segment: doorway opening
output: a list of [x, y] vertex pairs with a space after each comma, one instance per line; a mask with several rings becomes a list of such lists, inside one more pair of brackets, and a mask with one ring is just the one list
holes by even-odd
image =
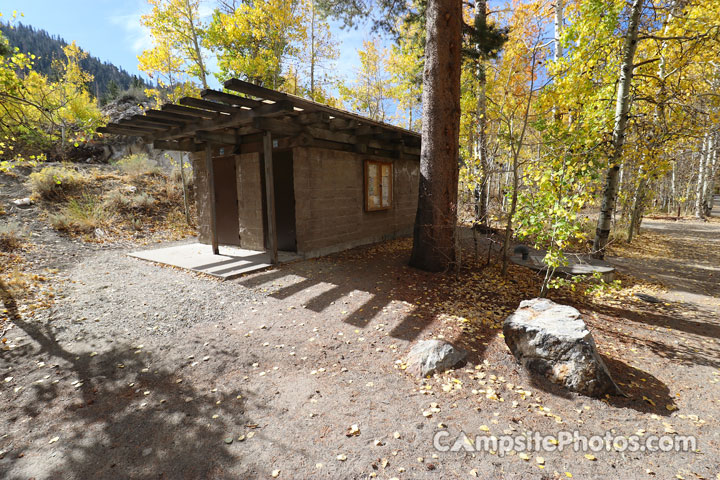
[[240, 246], [240, 242], [239, 229], [240, 231], [239, 219], [236, 165], [234, 156], [213, 157], [213, 166], [215, 193], [215, 203], [218, 243], [224, 245]]
[[289, 252], [297, 252], [297, 245], [295, 211], [294, 177], [293, 172], [293, 157], [292, 150], [281, 151], [273, 152], [273, 169], [275, 201], [277, 232], [278, 250]]

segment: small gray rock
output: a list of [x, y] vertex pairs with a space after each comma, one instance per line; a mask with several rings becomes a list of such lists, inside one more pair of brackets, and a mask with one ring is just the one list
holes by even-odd
[[547, 299], [537, 299], [522, 301], [517, 311], [505, 320], [503, 330], [505, 341], [513, 354], [524, 367], [532, 372], [540, 374], [572, 391], [591, 396], [599, 396], [605, 394], [623, 394], [612, 379], [606, 366], [597, 351], [595, 343], [578, 310], [569, 306], [557, 304]]
[[441, 340], [428, 340], [417, 343], [410, 351], [407, 361], [407, 371], [423, 377], [447, 370], [453, 367], [462, 361], [466, 356], [466, 352], [453, 346], [449, 343]]

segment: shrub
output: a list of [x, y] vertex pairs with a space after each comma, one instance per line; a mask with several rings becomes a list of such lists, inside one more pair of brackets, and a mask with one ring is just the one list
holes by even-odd
[[138, 177], [146, 175], [156, 175], [162, 173], [156, 162], [148, 158], [148, 156], [144, 154], [133, 154], [122, 159], [117, 162], [118, 168], [124, 173], [133, 177]]
[[105, 197], [103, 204], [106, 210], [122, 212], [139, 211], [147, 212], [155, 205], [156, 201], [152, 196], [144, 192], [140, 193], [133, 193], [120, 189], [116, 189], [109, 192]]
[[64, 200], [69, 195], [79, 190], [81, 186], [86, 183], [86, 177], [74, 169], [62, 166], [45, 167], [38, 172], [31, 173], [29, 177], [30, 187], [34, 196], [50, 201], [55, 201]]
[[[193, 169], [190, 163], [186, 161], [184, 164], [184, 169], [186, 185], [187, 184], [189, 188], [193, 185], [194, 181]], [[182, 185], [182, 177], [180, 168], [180, 164], [174, 163], [170, 176], [171, 180], [176, 183]]]
[[100, 226], [109, 218], [109, 214], [95, 196], [89, 195], [84, 195], [81, 197], [72, 199], [55, 214], [50, 215], [50, 220], [51, 224], [56, 230], [63, 231], [70, 233], [90, 233]]
[[5, 224], [0, 225], [0, 252], [10, 253], [21, 248], [23, 243], [22, 238], [23, 235], [17, 223], [10, 222]]

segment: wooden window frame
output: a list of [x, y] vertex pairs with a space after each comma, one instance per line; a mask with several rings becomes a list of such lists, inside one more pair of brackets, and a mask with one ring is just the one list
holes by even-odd
[[[379, 211], [392, 209], [393, 204], [393, 187], [394, 179], [393, 164], [392, 162], [377, 160], [364, 160], [364, 201], [365, 211]], [[370, 185], [369, 170], [371, 165], [377, 165], [378, 171], [375, 184], [380, 200], [380, 206], [372, 206], [370, 203], [370, 197], [369, 193], [370, 189]], [[383, 167], [389, 167], [389, 182], [388, 205], [383, 206], [382, 203], [383, 194], [382, 187], [382, 171]]]

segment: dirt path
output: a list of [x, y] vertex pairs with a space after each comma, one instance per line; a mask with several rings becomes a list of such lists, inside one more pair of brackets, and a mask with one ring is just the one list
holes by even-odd
[[672, 302], [688, 302], [720, 311], [720, 206], [716, 204], [715, 213], [716, 217], [707, 222], [697, 221], [670, 221], [644, 220], [642, 229], [645, 234], [635, 245], [636, 251], [623, 250], [624, 257], [609, 259], [623, 271], [627, 271], [637, 276], [662, 283], [669, 289], [661, 294], [662, 298]]
[[[492, 270], [468, 270], [457, 277], [424, 274], [406, 267], [410, 242], [400, 241], [310, 261], [298, 262], [225, 283], [129, 258], [124, 248], [94, 250], [78, 245], [60, 251], [67, 263], [59, 262], [50, 248], [42, 254], [58, 265], [56, 305], [30, 319], [16, 317], [0, 362], [0, 423], [0, 479], [76, 479], [188, 479], [281, 478], [535, 478], [717, 478], [720, 441], [718, 385], [720, 378], [720, 322], [703, 307], [653, 305], [631, 298], [607, 304], [580, 304], [614, 375], [629, 395], [598, 400], [571, 395], [519, 371], [497, 328], [469, 325], [442, 312], [464, 303], [436, 292], [456, 291], [469, 296], [477, 317], [503, 319], [522, 298], [522, 277], [492, 280], [503, 285], [501, 298], [490, 298], [482, 291], [461, 289], [479, 278], [495, 275]], [[650, 436], [673, 432], [698, 438], [697, 452], [661, 453], [601, 451], [589, 458], [571, 449], [520, 456], [477, 452], [440, 452], [433, 447], [433, 436], [439, 431], [467, 435], [578, 432], [585, 435]], [[443, 337], [460, 343], [472, 352], [467, 366], [426, 381], [412, 378], [402, 370], [402, 360], [415, 340]], [[687, 262], [673, 257], [677, 279], [691, 278], [694, 293], [718, 300], [707, 274], [720, 266], [715, 233], [694, 226], [710, 252], [702, 266], [680, 271]], [[681, 227], [676, 236], [661, 237], [672, 245], [685, 245]], [[648, 267], [649, 275], [669, 274], [668, 264]], [[347, 436], [352, 425], [358, 425], [358, 434]]]

